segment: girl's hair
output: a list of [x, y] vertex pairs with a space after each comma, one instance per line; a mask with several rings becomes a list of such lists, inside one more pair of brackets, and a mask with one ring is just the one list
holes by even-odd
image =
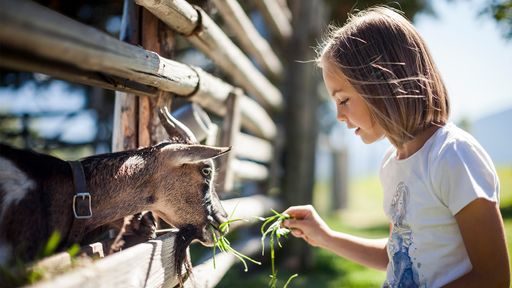
[[349, 17], [346, 24], [342, 28], [330, 27], [327, 39], [319, 50], [320, 54], [316, 61], [319, 62], [323, 59], [335, 64], [349, 82], [363, 97], [368, 105], [371, 115], [385, 130], [387, 138], [396, 146], [400, 147], [426, 128], [432, 125], [442, 126], [447, 122], [449, 111], [449, 103], [446, 88], [423, 40], [408, 20], [400, 14], [390, 8], [380, 6], [367, 9]]

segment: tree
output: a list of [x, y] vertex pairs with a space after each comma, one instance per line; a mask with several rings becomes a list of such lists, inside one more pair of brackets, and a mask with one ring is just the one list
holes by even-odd
[[512, 39], [512, 0], [490, 0], [488, 7], [483, 9], [482, 14], [489, 14], [495, 19], [502, 30], [504, 36], [508, 39]]

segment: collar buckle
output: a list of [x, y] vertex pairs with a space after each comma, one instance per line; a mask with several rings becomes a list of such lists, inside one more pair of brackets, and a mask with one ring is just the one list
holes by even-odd
[[90, 193], [86, 192], [79, 192], [81, 193], [76, 193], [73, 198], [73, 209], [74, 217], [77, 219], [88, 219], [92, 217], [91, 201], [91, 197]]

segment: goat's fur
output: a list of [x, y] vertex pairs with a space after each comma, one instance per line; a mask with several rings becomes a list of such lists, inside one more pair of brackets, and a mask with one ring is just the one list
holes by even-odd
[[[152, 211], [168, 223], [180, 229], [177, 236], [175, 256], [177, 271], [181, 276], [181, 267], [186, 258], [186, 249], [192, 240], [197, 239], [206, 245], [213, 245], [210, 225], [218, 225], [226, 220], [226, 215], [213, 188], [214, 167], [211, 159], [227, 152], [230, 148], [221, 148], [192, 144], [178, 144], [165, 142], [151, 147], [137, 150], [91, 156], [81, 160], [85, 175], [87, 187], [91, 194], [93, 218], [85, 220], [85, 233], [114, 220], [143, 211]], [[71, 169], [67, 162], [51, 156], [26, 150], [21, 150], [0, 144], [0, 265], [14, 259], [29, 261], [33, 259], [48, 239], [52, 232], [57, 231], [65, 237], [69, 231], [73, 220], [72, 203], [74, 188]], [[66, 248], [63, 241], [59, 249]]]

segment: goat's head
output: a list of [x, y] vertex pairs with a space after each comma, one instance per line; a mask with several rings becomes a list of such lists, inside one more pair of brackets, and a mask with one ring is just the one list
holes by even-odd
[[171, 139], [171, 143], [162, 144], [159, 155], [164, 155], [157, 160], [161, 169], [157, 169], [161, 175], [154, 175], [159, 179], [163, 180], [155, 194], [157, 199], [155, 199], [156, 208], [154, 212], [167, 222], [180, 229], [180, 233], [185, 242], [196, 239], [206, 246], [213, 246], [213, 233], [219, 234], [218, 226], [227, 220], [227, 215], [221, 204], [214, 187], [215, 175], [215, 167], [212, 159], [228, 152], [231, 148], [200, 145], [194, 135], [188, 128], [171, 116], [168, 110], [164, 108], [159, 111], [160, 119]]

